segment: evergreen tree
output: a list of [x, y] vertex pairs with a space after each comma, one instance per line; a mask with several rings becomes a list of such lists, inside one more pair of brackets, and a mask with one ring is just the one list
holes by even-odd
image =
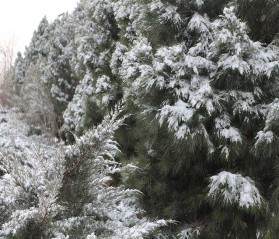
[[[137, 177], [133, 177], [133, 183], [144, 192], [145, 196], [143, 203], [150, 215], [172, 218], [187, 224], [196, 222], [198, 226], [205, 217], [208, 207], [205, 201], [206, 195], [205, 189], [207, 185], [206, 178], [210, 169], [209, 163], [203, 160], [214, 149], [206, 131], [206, 116], [211, 114], [214, 109], [211, 89], [208, 76], [214, 66], [205, 57], [208, 46], [212, 39], [211, 26], [209, 19], [203, 12], [203, 5], [198, 1], [194, 4], [177, 3], [150, 1], [148, 19], [154, 18], [153, 22], [158, 21], [157, 25], [143, 29], [128, 51], [124, 54], [120, 73], [127, 86], [132, 88], [130, 92], [135, 106], [144, 119], [138, 119], [140, 141], [136, 149], [137, 157], [140, 167], [144, 170]], [[156, 26], [158, 35], [152, 35]], [[186, 231], [190, 229], [191, 225], [185, 225]], [[146, 33], [144, 29], [152, 30]], [[149, 23], [146, 19], [144, 23]]]
[[20, 90], [20, 86], [24, 81], [24, 79], [26, 71], [26, 62], [24, 58], [22, 56], [20, 52], [17, 55], [17, 57], [14, 63], [14, 67], [15, 81], [15, 85], [18, 87], [17, 92], [18, 94]]
[[27, 64], [28, 66], [31, 62], [36, 63], [40, 58], [41, 57], [46, 54], [46, 48], [48, 41], [48, 39], [49, 23], [45, 15], [45, 17], [40, 22], [36, 31], [34, 31], [33, 36], [29, 45], [26, 49], [25, 54]]
[[112, 6], [110, 1], [97, 1], [88, 0], [86, 1], [82, 1], [79, 6], [79, 19], [82, 23], [78, 29], [78, 48], [77, 57], [79, 62], [83, 65], [85, 72], [84, 76], [76, 90], [73, 101], [69, 104], [67, 109], [64, 114], [64, 118], [65, 122], [64, 127], [64, 131], [75, 130], [75, 132], [79, 134], [88, 128], [99, 123], [102, 119], [102, 118], [121, 97], [122, 92], [120, 88], [120, 82], [113, 75], [110, 68], [110, 60], [118, 35], [118, 30], [114, 19]]
[[50, 25], [48, 29], [46, 49], [44, 55], [44, 59], [41, 63], [42, 67], [42, 81], [48, 85], [49, 90], [52, 94], [56, 113], [59, 117], [62, 125], [62, 114], [73, 97], [76, 86], [82, 76], [76, 69], [78, 65], [76, 55], [77, 47], [75, 42], [76, 36], [77, 22], [73, 15], [63, 14]]
[[[206, 17], [196, 12], [187, 22], [187, 40], [185, 45], [182, 37], [179, 44], [177, 37], [175, 44], [157, 48], [149, 38], [140, 36], [134, 41], [132, 46], [124, 55], [120, 74], [132, 88], [131, 93], [134, 103], [141, 111], [145, 118], [143, 122], [148, 126], [140, 129], [145, 141], [138, 146], [138, 160], [145, 172], [134, 178], [135, 184], [145, 193], [144, 204], [150, 214], [173, 218], [190, 225], [199, 225], [201, 238], [222, 238], [227, 237], [256, 238], [260, 222], [270, 215], [267, 211], [265, 201], [269, 194], [268, 190], [260, 192], [256, 185], [264, 188], [267, 178], [272, 180], [268, 172], [262, 174], [263, 168], [256, 169], [252, 166], [256, 159], [252, 153], [254, 139], [262, 124], [267, 105], [277, 96], [273, 86], [277, 84], [274, 74], [277, 68], [277, 54], [273, 46], [264, 47], [258, 42], [253, 42], [247, 34], [247, 27], [235, 15], [231, 8], [226, 8], [222, 17], [212, 24]], [[236, 214], [232, 219], [231, 213]], [[207, 184], [210, 177], [211, 184]], [[243, 198], [247, 199], [246, 205]], [[209, 187], [209, 193], [205, 192]]]

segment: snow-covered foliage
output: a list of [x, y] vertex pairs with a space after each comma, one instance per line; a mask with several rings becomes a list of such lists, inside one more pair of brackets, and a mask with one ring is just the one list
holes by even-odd
[[261, 78], [258, 76], [264, 75], [269, 78], [274, 70], [278, 70], [278, 63], [277, 54], [272, 47], [264, 47], [258, 42], [253, 42], [250, 38], [249, 39], [247, 25], [236, 17], [233, 6], [230, 8], [225, 8], [222, 17], [213, 23], [214, 33], [214, 40], [210, 46], [209, 57], [213, 59], [218, 56], [218, 60], [217, 64], [218, 70], [216, 73], [218, 77], [221, 77], [221, 71], [230, 70], [238, 73], [243, 76], [255, 75], [252, 79], [254, 88]]
[[178, 239], [192, 239], [197, 238], [200, 234], [200, 232], [201, 228], [189, 228], [182, 230], [178, 235]]
[[[140, 207], [138, 197], [143, 197], [143, 204], [149, 216], [179, 219], [181, 224], [154, 232], [151, 237], [163, 239], [172, 238], [190, 239], [203, 238], [259, 238], [267, 235], [264, 228], [277, 218], [278, 210], [278, 155], [279, 132], [278, 123], [279, 107], [278, 98], [279, 52], [276, 38], [269, 44], [258, 43], [263, 26], [278, 10], [276, 1], [208, 0], [81, 0], [73, 13], [61, 15], [51, 24], [44, 17], [23, 57], [19, 54], [14, 69], [17, 93], [21, 96], [23, 108], [30, 122], [34, 120], [50, 121], [55, 124], [55, 132], [71, 145], [56, 147], [45, 142], [42, 136], [28, 137], [33, 131], [19, 122], [12, 126], [9, 114], [0, 123], [1, 170], [4, 176], [0, 180], [0, 198], [3, 202], [1, 221], [3, 238], [24, 238], [24, 233], [29, 231], [48, 238], [143, 238], [166, 221], [149, 221]], [[124, 98], [128, 106], [122, 114], [134, 114], [125, 119], [125, 126], [118, 128], [123, 122], [115, 115], [107, 116], [116, 103]], [[120, 162], [131, 163], [127, 160], [133, 160], [142, 168], [129, 172], [134, 166], [122, 166]], [[144, 193], [123, 186], [123, 182], [135, 186]], [[277, 25], [269, 24], [266, 31], [274, 33]], [[252, 12], [241, 13], [250, 5], [254, 8]], [[262, 12], [274, 5], [274, 11]], [[255, 22], [251, 23], [250, 14], [256, 18]], [[256, 33], [248, 31], [256, 28], [261, 29]], [[258, 11], [254, 6], [266, 6]], [[16, 224], [16, 218], [21, 218], [21, 223]], [[119, 155], [119, 146], [123, 153]]]
[[[240, 21], [236, 16], [234, 12], [234, 8], [225, 8], [222, 16], [213, 23], [213, 40], [209, 47], [208, 54], [208, 58], [216, 65], [216, 70], [211, 73], [211, 87], [213, 87], [219, 107], [220, 115], [215, 120], [215, 127], [216, 131], [214, 133], [222, 144], [216, 146], [221, 148], [221, 157], [227, 160], [237, 153], [230, 143], [241, 145], [243, 142], [243, 136], [240, 132], [252, 130], [252, 126], [259, 120], [265, 116], [266, 112], [266, 100], [268, 95], [274, 94], [274, 81], [273, 74], [278, 71], [278, 55], [272, 46], [263, 47], [259, 42], [254, 42], [249, 38], [246, 24]], [[240, 120], [242, 125], [236, 127], [231, 123], [236, 120]], [[224, 144], [222, 139], [226, 139], [229, 143]]]
[[76, 55], [77, 47], [75, 42], [76, 34], [76, 27], [77, 21], [72, 15], [64, 14], [60, 18], [56, 19], [49, 27], [46, 36], [48, 39], [46, 46], [46, 51], [45, 55], [43, 55], [45, 62], [42, 62], [42, 70], [43, 74], [42, 78], [43, 82], [49, 85], [51, 93], [56, 100], [62, 104], [68, 102], [72, 99], [74, 92], [76, 86], [78, 82], [77, 71], [77, 62]]
[[77, 59], [83, 66], [86, 73], [83, 76], [75, 92], [73, 99], [64, 113], [64, 130], [77, 130], [77, 132], [83, 132], [86, 128], [86, 122], [89, 121], [89, 125], [100, 123], [91, 117], [87, 113], [92, 110], [88, 105], [94, 105], [96, 111], [100, 109], [100, 114], [97, 118], [102, 117], [117, 100], [119, 100], [119, 83], [109, 67], [117, 36], [117, 27], [113, 19], [113, 14], [112, 3], [109, 1], [94, 1], [81, 1], [80, 5], [76, 12], [76, 17], [78, 20], [80, 25], [77, 29]]
[[36, 228], [41, 224], [44, 225], [61, 211], [62, 207], [56, 202], [56, 198], [62, 185], [64, 169], [62, 155], [52, 147], [47, 145], [47, 141], [41, 137], [34, 136], [28, 137], [29, 131], [29, 126], [22, 122], [22, 116], [17, 109], [12, 110], [4, 110], [5, 114], [1, 113], [2, 121], [0, 128], [1, 139], [0, 152], [1, 157], [0, 164], [1, 172], [0, 187], [1, 229], [0, 234], [2, 238], [10, 238], [11, 235], [17, 238], [22, 238], [27, 233], [36, 235], [36, 232], [40, 233], [40, 228]]
[[14, 64], [15, 72], [15, 82], [18, 84], [22, 83], [24, 80], [26, 68], [26, 63], [24, 59], [21, 54], [22, 53], [18, 53], [16, 60]]
[[105, 117], [102, 123], [88, 132], [80, 138], [76, 138], [76, 144], [69, 146], [63, 146], [57, 147], [50, 145], [42, 138], [27, 137], [27, 126], [23, 125], [17, 130], [15, 125], [23, 123], [11, 117], [9, 112], [5, 122], [0, 125], [2, 139], [1, 148], [1, 170], [3, 174], [0, 180], [1, 221], [2, 227], [0, 231], [1, 238], [23, 238], [27, 235], [31, 237], [58, 238], [66, 238], [74, 236], [77, 229], [79, 237], [86, 238], [135, 238], [142, 238], [156, 228], [167, 224], [164, 220], [152, 222], [140, 216], [143, 212], [138, 205], [137, 199], [140, 192], [130, 189], [125, 189], [121, 186], [113, 185], [113, 175], [129, 168], [129, 166], [123, 167], [114, 161], [114, 157], [119, 151], [117, 144], [113, 138], [114, 131], [122, 124], [123, 119], [117, 119], [117, 113]]
[[200, 237], [201, 235], [202, 228], [200, 227], [191, 227], [191, 225], [187, 225], [180, 227], [179, 233], [174, 233], [162, 231], [157, 232], [155, 235], [154, 239], [196, 239]]
[[230, 205], [235, 204], [239, 206], [239, 207], [243, 207], [248, 209], [251, 207], [261, 207], [264, 202], [263, 201], [262, 197], [259, 192], [255, 185], [254, 181], [248, 177], [244, 177], [239, 174], [234, 174], [224, 171], [217, 175], [210, 178], [210, 183], [209, 187], [210, 189], [208, 195], [214, 198], [221, 197], [222, 201], [225, 205]]
[[[227, 85], [230, 87], [230, 91], [226, 92], [220, 92], [222, 98], [230, 100], [235, 98], [233, 106], [233, 111], [235, 115], [248, 114], [259, 116], [261, 108], [255, 106], [259, 100], [263, 97], [264, 93], [260, 87], [263, 83], [263, 79], [270, 78], [271, 74], [276, 68], [276, 54], [269, 48], [262, 47], [259, 42], [254, 42], [248, 37], [246, 24], [237, 19], [232, 8], [225, 8], [223, 17], [215, 21], [214, 24], [214, 40], [210, 46], [208, 55], [216, 64], [217, 69], [213, 77], [216, 87], [223, 90], [224, 86]], [[238, 85], [241, 84], [245, 85], [246, 91], [238, 90]], [[229, 73], [234, 77], [228, 77]]]
[[279, 142], [279, 131], [278, 124], [279, 116], [278, 118], [279, 112], [279, 101], [277, 97], [269, 106], [267, 110], [267, 112], [265, 120], [265, 125], [264, 129], [258, 132], [256, 138], [255, 147], [255, 151], [256, 155], [261, 157], [261, 156], [265, 155], [270, 157], [274, 157], [278, 153], [278, 149], [277, 145]]
[[208, 47], [211, 42], [213, 37], [212, 34], [211, 24], [209, 19], [207, 15], [206, 14], [203, 16], [196, 12], [193, 16], [189, 22], [188, 27], [191, 32], [196, 31], [197, 31], [200, 36], [200, 38], [197, 44], [193, 46], [189, 49], [189, 53], [192, 55], [204, 54], [207, 50]]
[[42, 55], [46, 54], [47, 51], [48, 41], [49, 23], [46, 17], [44, 17], [39, 24], [36, 30], [34, 31], [33, 36], [29, 45], [26, 49], [25, 53], [26, 59], [25, 57], [26, 63], [26, 68], [31, 62], [35, 63], [37, 61], [39, 61], [42, 56]]
[[238, 130], [238, 129], [235, 128], [230, 126], [230, 121], [228, 116], [227, 115], [223, 115], [215, 119], [215, 124], [216, 134], [221, 138], [227, 139], [231, 142], [241, 142], [242, 140], [241, 136]]
[[63, 130], [66, 131], [71, 131], [73, 130], [78, 133], [83, 131], [84, 123], [84, 116], [86, 113], [86, 103], [89, 99], [93, 95], [94, 91], [92, 87], [93, 83], [93, 79], [88, 75], [86, 75], [77, 87], [75, 91], [75, 94], [72, 100], [69, 104], [63, 116], [64, 120], [64, 126]]
[[[163, 47], [158, 49], [154, 55], [152, 53], [152, 48], [147, 39], [143, 38], [139, 38], [134, 44], [130, 51], [126, 53], [123, 61], [121, 74], [123, 78], [130, 82], [132, 78], [136, 77], [133, 83], [131, 92], [141, 92], [143, 99], [153, 87], [159, 91], [168, 91], [167, 99], [163, 98], [161, 104], [158, 109], [151, 106], [145, 110], [149, 112], [154, 110], [158, 111], [157, 116], [162, 124], [166, 121], [170, 130], [174, 132], [178, 139], [187, 137], [191, 132], [188, 125], [195, 117], [199, 118], [198, 113], [200, 109], [204, 109], [210, 115], [214, 110], [212, 99], [212, 90], [209, 84], [209, 78], [198, 74], [199, 72], [208, 71], [214, 66], [208, 61], [200, 56], [192, 56], [187, 53], [187, 48], [183, 43], [169, 47]], [[143, 104], [141, 107], [148, 106]]]
[[34, 65], [39, 66], [40, 76], [37, 80], [41, 84], [46, 84], [48, 89], [54, 100], [55, 111], [58, 112], [64, 109], [73, 96], [78, 79], [77, 74], [81, 74], [81, 71], [78, 65], [76, 57], [77, 46], [75, 44], [75, 34], [77, 23], [73, 15], [63, 14], [53, 22], [49, 23], [46, 18], [43, 18], [38, 28], [34, 33], [30, 44], [26, 49], [24, 59], [19, 54], [15, 63], [15, 69], [16, 85], [18, 93], [25, 94], [26, 92], [21, 88], [21, 84], [24, 82], [28, 69]]
[[121, 0], [117, 1], [113, 1], [113, 9], [116, 21], [118, 22], [118, 26], [120, 29], [121, 34], [123, 38], [129, 40], [127, 41], [131, 41], [135, 40], [136, 36], [140, 31], [144, 23], [144, 17], [148, 8], [148, 4], [144, 4], [143, 1], [139, 0]]

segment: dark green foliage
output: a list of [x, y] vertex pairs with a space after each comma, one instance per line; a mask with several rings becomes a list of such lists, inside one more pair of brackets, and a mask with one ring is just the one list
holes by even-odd
[[[183, 82], [195, 82], [193, 76], [195, 71], [190, 68], [187, 74], [175, 75], [175, 64], [184, 64], [180, 54], [164, 59], [156, 58], [159, 50], [166, 50], [165, 55], [169, 55], [174, 48], [168, 48], [160, 49], [161, 46], [170, 46], [178, 44], [187, 35], [186, 43], [188, 47], [194, 47], [205, 38], [198, 30], [189, 32], [185, 35], [174, 34], [171, 30], [172, 25], [165, 22], [161, 31], [169, 31], [170, 35], [160, 40], [160, 30], [153, 34], [154, 29], [160, 27], [152, 18], [159, 19], [161, 12], [150, 12], [146, 19], [151, 19], [149, 29], [153, 29], [150, 33], [142, 31], [148, 42], [138, 46], [146, 47], [150, 52], [138, 50], [136, 43], [131, 50], [132, 57], [122, 64], [135, 69], [129, 80], [135, 81], [137, 92], [133, 93], [138, 115], [132, 136], [135, 140], [135, 150], [130, 150], [141, 168], [131, 177], [130, 184], [143, 192], [145, 196], [142, 202], [149, 215], [175, 219], [190, 226], [197, 224], [203, 229], [200, 238], [255, 238], [259, 230], [265, 230], [263, 225], [267, 225], [268, 219], [271, 215], [270, 209], [264, 205], [244, 209], [235, 204], [226, 204], [223, 197], [216, 197], [212, 202], [208, 195], [208, 183], [211, 177], [222, 171], [238, 173], [256, 180], [257, 187], [265, 200], [270, 200], [272, 188], [266, 186], [276, 179], [276, 175], [274, 170], [275, 162], [266, 163], [263, 159], [260, 163], [254, 153], [254, 144], [257, 133], [263, 128], [265, 115], [263, 111], [266, 103], [271, 103], [277, 94], [274, 90], [277, 80], [272, 76], [276, 71], [276, 67], [272, 68], [272, 74], [258, 69], [258, 65], [264, 65], [266, 61], [261, 54], [270, 54], [268, 62], [278, 59], [268, 48], [264, 49], [249, 39], [245, 25], [232, 14], [232, 10], [226, 9], [223, 16], [215, 23], [213, 31], [213, 42], [209, 47], [209, 53], [199, 52], [199, 56], [207, 56], [216, 67], [210, 74], [210, 85], [214, 91], [204, 98], [214, 105], [214, 109], [211, 113], [205, 106], [197, 107], [192, 119], [187, 121], [190, 133], [182, 139], [178, 139], [171, 131], [171, 123], [176, 115], [170, 115], [170, 120], [159, 124], [158, 119], [165, 106], [174, 107], [178, 98], [190, 104], [192, 99], [187, 94], [184, 98], [175, 93], [185, 86], [172, 85], [174, 89], [166, 85], [180, 77]], [[165, 66], [154, 72], [159, 75], [166, 78], [157, 85], [156, 76], [148, 75], [142, 68], [152, 72], [155, 60]], [[206, 9], [211, 16], [217, 17], [218, 8], [208, 9], [209, 5], [205, 5], [202, 9]], [[199, 76], [208, 77], [210, 69], [200, 67]], [[177, 29], [187, 26], [189, 19], [184, 18]], [[177, 7], [179, 13], [188, 13], [184, 8], [172, 2]], [[182, 48], [183, 53], [191, 56], [192, 52]], [[155, 82], [150, 86], [146, 86], [153, 77]], [[182, 119], [178, 125], [184, 124]], [[229, 135], [235, 130], [235, 135]], [[124, 78], [128, 72], [123, 73]], [[198, 10], [194, 7], [192, 11]], [[257, 94], [259, 88], [261, 93]]]
[[247, 22], [251, 30], [251, 35], [254, 40], [257, 40], [268, 44], [273, 41], [274, 38], [279, 31], [279, 25], [278, 21], [279, 11], [279, 2], [276, 0], [265, 0], [267, 1], [257, 0], [250, 1], [244, 0], [237, 0], [237, 7], [239, 16], [245, 21]]

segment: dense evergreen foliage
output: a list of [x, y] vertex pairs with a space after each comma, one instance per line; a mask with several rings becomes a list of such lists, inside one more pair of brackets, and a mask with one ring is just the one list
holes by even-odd
[[[279, 4], [277, 0], [130, 0], [81, 0], [74, 12], [70, 14], [64, 14], [50, 24], [44, 17], [23, 56], [19, 54], [14, 67], [16, 93], [25, 101], [33, 103], [32, 107], [23, 108], [29, 115], [31, 108], [39, 109], [41, 115], [49, 115], [39, 122], [44, 130], [50, 129], [68, 144], [74, 152], [69, 152], [64, 156], [65, 170], [78, 167], [68, 184], [66, 173], [59, 183], [58, 201], [68, 205], [67, 210], [60, 215], [58, 210], [48, 216], [52, 224], [41, 235], [48, 235], [56, 224], [62, 226], [64, 218], [83, 217], [81, 225], [70, 224], [60, 232], [77, 239], [81, 231], [86, 235], [115, 238], [120, 235], [127, 238], [175, 238], [192, 239], [196, 238], [261, 239], [278, 238], [279, 228], [278, 200], [279, 186], [278, 170], [279, 70]], [[115, 158], [123, 166], [133, 164], [133, 172], [126, 173], [117, 169], [116, 162], [94, 160], [80, 169], [78, 164], [90, 155], [94, 159], [103, 154], [95, 144], [95, 136], [102, 127], [114, 135], [122, 153]], [[145, 211], [136, 212], [136, 217], [123, 216], [127, 223], [121, 220], [120, 203], [134, 197], [124, 193], [130, 192], [134, 195], [136, 189], [143, 193], [140, 203]], [[125, 117], [124, 124], [119, 128], [107, 122], [108, 117], [120, 100], [126, 106], [120, 115]], [[44, 90], [43, 99], [50, 107], [42, 109], [26, 96], [29, 85], [37, 85], [34, 89]], [[98, 170], [100, 166], [109, 171], [103, 173], [112, 177], [110, 187], [101, 190], [94, 183], [103, 177]], [[16, 219], [8, 210], [19, 210], [17, 205], [8, 207], [1, 218], [5, 229]], [[143, 221], [146, 217], [155, 220], [161, 218], [178, 221], [154, 231], [162, 223]], [[97, 195], [104, 198], [103, 204], [88, 208]], [[119, 200], [110, 205], [108, 194], [114, 194]], [[113, 140], [114, 147], [104, 150], [110, 157], [116, 146]], [[115, 229], [118, 222], [123, 232]], [[74, 202], [81, 200], [86, 207]], [[13, 233], [7, 229], [6, 238]], [[133, 228], [137, 228], [137, 234], [132, 234]], [[5, 215], [13, 219], [5, 221]], [[111, 173], [111, 164], [116, 166]], [[110, 234], [114, 229], [118, 235]], [[7, 181], [7, 175], [2, 180]]]

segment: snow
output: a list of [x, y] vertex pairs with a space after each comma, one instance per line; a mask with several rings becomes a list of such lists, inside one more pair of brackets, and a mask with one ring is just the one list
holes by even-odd
[[103, 75], [97, 79], [96, 86], [96, 91], [94, 92], [98, 93], [109, 90], [111, 88], [111, 84], [110, 79], [108, 76], [104, 75]]
[[86, 74], [85, 76], [77, 87], [73, 98], [71, 102], [68, 105], [68, 106], [63, 115], [64, 121], [64, 130], [79, 132], [81, 132], [84, 119], [86, 105], [85, 104], [87, 99], [92, 96], [95, 90], [94, 89], [92, 85], [94, 80], [90, 75], [91, 74]]
[[225, 205], [236, 204], [240, 207], [246, 208], [255, 207], [260, 207], [263, 203], [263, 199], [255, 185], [254, 181], [248, 177], [244, 177], [240, 174], [233, 174], [229, 172], [223, 171], [217, 175], [210, 178], [209, 192], [208, 195], [209, 197], [214, 198], [218, 197], [218, 195], [222, 196], [223, 201]]
[[231, 126], [231, 124], [229, 116], [225, 114], [215, 119], [215, 125], [216, 133], [220, 138], [224, 138], [229, 140], [231, 142], [240, 143], [242, 142], [242, 138], [238, 129], [234, 127]]
[[172, 106], [167, 105], [162, 108], [160, 112], [160, 115], [158, 115], [160, 124], [162, 125], [165, 120], [167, 119], [168, 126], [171, 130], [179, 132], [177, 134], [178, 138], [182, 138], [186, 135], [184, 134], [190, 133], [187, 126], [185, 125], [180, 125], [181, 122], [185, 122], [189, 121], [192, 117], [194, 113], [194, 111], [191, 107], [189, 103], [186, 103], [181, 100], [179, 100]]
[[[6, 174], [0, 180], [0, 200], [7, 208], [10, 214], [9, 220], [4, 223], [0, 235], [16, 234], [20, 229], [25, 227], [28, 221], [32, 218], [36, 218], [39, 220], [44, 217], [45, 213], [49, 213], [53, 216], [60, 211], [60, 207], [56, 202], [56, 196], [58, 193], [62, 182], [63, 172], [63, 167], [59, 163], [60, 158], [57, 154], [57, 150], [50, 145], [51, 140], [42, 136], [28, 136], [29, 131], [29, 127], [23, 120], [23, 116], [20, 112], [7, 109], [5, 114], [1, 113], [1, 117], [5, 117], [8, 122], [0, 124], [1, 145], [0, 146], [1, 168]], [[38, 200], [37, 202], [36, 197], [29, 195], [37, 195]], [[10, 211], [12, 207], [14, 211]]]
[[202, 229], [198, 227], [197, 228], [193, 228], [189, 227], [190, 228], [187, 228], [183, 230], [178, 234], [178, 238], [176, 239], [190, 239], [195, 238], [201, 235], [200, 234], [200, 233]]
[[28, 153], [32, 153], [32, 147], [35, 147], [35, 142], [39, 144], [44, 144], [50, 139], [34, 135], [29, 136], [30, 132], [30, 126], [24, 121], [25, 117], [24, 113], [21, 113], [18, 108], [13, 108], [11, 109], [4, 109], [0, 111], [0, 121], [2, 121], [0, 124], [0, 147], [8, 149], [9, 148], [17, 148], [20, 153], [20, 149], [21, 150]]
[[[279, 101], [276, 97], [272, 103], [267, 106], [268, 107], [264, 114], [265, 118], [265, 127], [257, 133], [256, 138], [255, 136], [256, 141], [254, 145], [255, 149], [256, 149], [256, 153], [260, 154], [264, 151], [266, 155], [268, 153], [269, 155], [273, 154], [273, 151], [276, 150], [276, 145], [278, 141], [278, 137], [277, 130], [276, 130], [279, 118]], [[273, 150], [274, 145], [275, 149]]]
[[250, 70], [250, 68], [249, 64], [236, 55], [232, 56], [230, 56], [226, 54], [224, 54], [221, 58], [220, 56], [220, 60], [218, 63], [218, 67], [223, 68], [224, 70], [228, 69], [232, 69], [233, 70], [237, 69], [241, 75], [247, 74]]
[[[84, 233], [84, 238], [95, 238], [95, 231], [104, 231], [104, 237], [129, 239], [134, 238], [140, 239], [158, 227], [164, 226], [169, 222], [164, 220], [151, 221], [146, 218], [137, 218], [138, 214], [143, 212], [138, 203], [139, 190], [126, 189], [122, 186], [115, 187], [105, 184], [112, 179], [110, 175], [124, 171], [131, 170], [135, 167], [131, 165], [122, 168], [120, 164], [114, 161], [114, 157], [120, 152], [113, 135], [116, 130], [123, 122], [124, 118], [118, 118], [119, 112], [106, 116], [101, 124], [86, 133], [80, 138], [76, 137], [76, 144], [68, 146], [49, 144], [52, 142], [42, 136], [28, 136], [28, 125], [24, 122], [20, 112], [14, 112], [10, 110], [2, 110], [0, 116], [7, 121], [0, 124], [1, 143], [0, 148], [0, 169], [4, 172], [4, 176], [0, 178], [0, 196], [1, 210], [7, 215], [0, 231], [0, 236], [15, 236], [22, 230], [24, 231], [30, 221], [35, 223], [47, 222], [45, 230], [46, 235], [53, 235], [53, 238], [66, 238], [72, 227], [81, 227], [86, 224], [87, 229]], [[70, 173], [83, 173], [86, 169], [89, 178], [85, 181], [89, 184], [86, 191], [92, 200], [85, 202], [79, 215], [62, 216], [68, 214], [71, 206], [65, 197], [61, 202], [61, 192], [65, 186], [66, 175]], [[73, 181], [71, 185], [71, 193], [75, 193], [77, 181]], [[106, 220], [99, 220], [95, 218], [106, 218]]]
[[164, 12], [161, 15], [159, 19], [159, 21], [161, 20], [162, 22], [167, 21], [173, 22], [174, 25], [179, 26], [180, 23], [182, 23], [182, 20], [178, 12], [177, 11], [177, 7], [173, 6], [170, 5], [170, 6], [164, 8]]
[[[64, 121], [64, 132], [74, 131], [75, 144], [59, 148], [51, 145], [41, 136], [29, 136], [29, 126], [22, 121], [20, 113], [13, 114], [12, 111], [0, 115], [3, 119], [0, 124], [0, 147], [3, 160], [0, 168], [5, 174], [0, 180], [0, 200], [8, 206], [7, 213], [11, 220], [4, 225], [5, 234], [16, 234], [16, 217], [22, 218], [22, 224], [18, 225], [24, 227], [24, 223], [31, 218], [40, 218], [45, 209], [54, 229], [53, 238], [68, 238], [67, 232], [72, 228], [86, 225], [84, 238], [93, 239], [99, 237], [98, 232], [103, 230], [108, 238], [142, 238], [155, 228], [165, 224], [165, 221], [150, 221], [146, 218], [138, 219], [142, 212], [137, 202], [140, 191], [111, 186], [113, 173], [122, 173], [122, 180], [127, 179], [128, 169], [135, 169], [135, 166], [124, 167], [113, 160], [119, 153], [118, 145], [113, 136], [114, 132], [122, 122], [106, 116], [101, 124], [86, 132], [94, 117], [90, 118], [96, 107], [103, 115], [122, 93], [129, 98], [129, 105], [135, 104], [135, 109], [144, 114], [149, 114], [171, 133], [180, 141], [183, 151], [190, 152], [192, 156], [184, 158], [191, 161], [197, 151], [201, 151], [202, 163], [211, 164], [211, 160], [218, 160], [212, 164], [225, 168], [237, 166], [238, 171], [248, 172], [239, 161], [247, 142], [255, 142], [255, 148], [249, 148], [249, 156], [262, 150], [264, 145], [270, 151], [278, 140], [276, 132], [279, 112], [278, 99], [270, 104], [270, 98], [277, 89], [270, 90], [275, 74], [279, 73], [278, 49], [274, 46], [266, 46], [250, 39], [247, 25], [237, 18], [234, 8], [225, 8], [223, 14], [213, 22], [204, 13], [208, 7], [203, 8], [204, 0], [192, 0], [184, 6], [182, 1], [168, 1], [156, 0], [152, 1], [122, 0], [116, 1], [104, 0], [83, 1], [79, 5], [79, 9], [72, 15], [61, 17], [52, 25], [42, 22], [26, 54], [39, 58], [41, 76], [51, 89], [52, 96], [57, 100], [58, 109], [68, 107], [63, 115]], [[239, 174], [224, 171], [211, 177], [208, 196], [214, 201], [223, 205], [235, 204], [242, 208], [261, 207], [263, 200], [253, 180]], [[81, 193], [88, 193], [89, 199], [79, 210], [81, 214], [63, 218], [63, 208], [59, 203], [59, 190], [65, 189], [62, 183], [65, 167], [71, 172], [89, 175], [84, 185], [77, 180], [70, 185], [79, 191], [79, 186], [90, 185]], [[16, 74], [17, 81], [24, 83], [25, 68], [30, 66], [19, 58]], [[178, 238], [186, 239], [199, 234], [199, 229], [185, 226]], [[153, 149], [149, 139], [145, 146], [150, 157], [159, 157], [160, 152]], [[160, 41], [160, 36], [168, 33], [164, 29], [171, 29], [173, 34]], [[155, 130], [150, 130], [150, 141], [157, 140]], [[35, 91], [34, 85], [29, 84], [25, 91]], [[23, 199], [31, 204], [17, 205], [18, 201]], [[177, 153], [177, 149], [166, 148], [167, 152]], [[63, 207], [71, 207], [72, 203], [64, 203]], [[256, 139], [250, 136], [257, 133]], [[249, 132], [255, 128], [258, 132]], [[245, 125], [249, 125], [246, 132]]]
[[275, 137], [274, 136], [273, 132], [271, 131], [263, 132], [265, 131], [259, 131], [257, 134], [256, 138], [257, 140], [255, 144], [255, 147], [257, 147], [257, 145], [263, 143], [264, 141], [267, 145], [268, 144], [272, 143]]
[[211, 25], [209, 20], [207, 16], [206, 15], [202, 16], [199, 13], [195, 12], [188, 25], [188, 27], [191, 31], [196, 30], [200, 32], [201, 33], [209, 33], [210, 30], [209, 27]]
[[58, 101], [63, 102], [67, 102], [67, 99], [68, 97], [57, 85], [53, 84], [51, 90], [52, 96], [56, 98]]
[[120, 66], [121, 62], [122, 63], [125, 52], [129, 49], [128, 48], [122, 44], [118, 42], [117, 41], [114, 52], [113, 51], [110, 64], [111, 70], [112, 68], [112, 73], [117, 74], [119, 70]]
[[278, 120], [279, 120], [279, 99], [277, 98], [269, 105], [268, 112], [266, 118], [266, 123], [265, 121], [266, 126], [265, 129], [267, 129], [272, 126], [272, 124]]
[[161, 47], [156, 50], [155, 54], [153, 54], [151, 45], [146, 38], [139, 37], [134, 43], [131, 49], [124, 54], [120, 72], [121, 76], [124, 78], [128, 85], [132, 85], [132, 87], [126, 90], [132, 94], [137, 94], [143, 91], [148, 91], [154, 87], [160, 90], [167, 90], [174, 101], [171, 105], [167, 100], [161, 104], [157, 110], [157, 117], [161, 125], [166, 122], [170, 131], [174, 133], [178, 139], [183, 139], [190, 133], [189, 122], [198, 110], [204, 107], [209, 115], [213, 113], [215, 109], [212, 97], [213, 92], [210, 83], [210, 79], [199, 75], [199, 72], [208, 69], [213, 69], [214, 67], [212, 63], [204, 58], [199, 56], [192, 56], [187, 53], [187, 48], [185, 43], [176, 44], [168, 47]]

